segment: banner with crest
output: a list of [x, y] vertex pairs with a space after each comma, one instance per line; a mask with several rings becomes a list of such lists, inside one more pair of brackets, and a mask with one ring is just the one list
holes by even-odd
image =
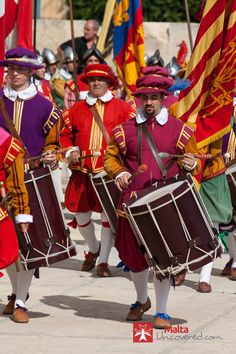
[[114, 45], [114, 61], [117, 69], [118, 75], [124, 84], [126, 92], [128, 96], [135, 90], [135, 84], [140, 72], [141, 68], [145, 66], [144, 53], [144, 36], [143, 25], [142, 4], [141, 0], [116, 0], [113, 22], [114, 28], [113, 47]]

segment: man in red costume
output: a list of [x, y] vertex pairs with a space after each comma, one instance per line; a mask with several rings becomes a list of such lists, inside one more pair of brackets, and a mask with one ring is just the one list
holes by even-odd
[[[110, 136], [113, 128], [128, 119], [134, 114], [129, 104], [119, 99], [115, 98], [109, 88], [117, 86], [117, 79], [109, 66], [105, 64], [92, 64], [86, 66], [82, 74], [81, 80], [88, 84], [89, 91], [85, 99], [74, 104], [69, 110], [64, 113], [64, 117], [66, 124], [61, 133], [61, 144], [63, 148], [67, 148], [66, 158], [69, 160], [72, 173], [66, 192], [65, 201], [66, 206], [70, 211], [75, 213], [76, 220], [81, 234], [84, 238], [89, 247], [89, 251], [85, 256], [85, 260], [82, 266], [82, 271], [91, 271], [95, 266], [96, 260], [99, 255], [99, 260], [97, 270], [97, 275], [102, 277], [111, 275], [108, 265], [108, 258], [113, 242], [113, 235], [108, 222], [103, 213], [102, 213], [101, 244], [97, 239], [95, 235], [93, 222], [91, 220], [92, 211], [98, 212], [103, 212], [90, 180], [89, 173], [96, 174], [103, 171], [103, 157], [107, 144], [103, 135], [92, 114], [91, 107], [94, 106], [99, 114], [103, 124]], [[98, 157], [92, 157], [80, 160], [80, 156], [89, 155], [95, 151], [99, 151], [102, 155]]]

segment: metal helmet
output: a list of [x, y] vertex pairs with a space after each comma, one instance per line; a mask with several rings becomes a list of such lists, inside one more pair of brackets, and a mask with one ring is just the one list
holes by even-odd
[[147, 62], [147, 66], [153, 66], [157, 65], [163, 67], [164, 67], [164, 61], [160, 55], [160, 53], [159, 49], [157, 49], [154, 54], [154, 55], [149, 58]]
[[170, 63], [167, 64], [166, 67], [168, 69], [169, 73], [169, 75], [175, 77], [178, 73], [181, 68], [182, 68], [177, 61], [176, 57], [175, 56], [171, 59]]
[[90, 49], [86, 50], [81, 61], [81, 64], [86, 65], [86, 63], [89, 57], [93, 56], [97, 57], [99, 61], [101, 64], [105, 64], [106, 63], [101, 52], [97, 49], [95, 44], [93, 44]]
[[48, 48], [44, 48], [42, 52], [42, 55], [43, 59], [46, 64], [47, 65], [54, 64], [58, 63], [58, 60], [55, 54], [52, 50]]
[[149, 58], [150, 60], [150, 55], [149, 57], [148, 53], [145, 53], [144, 58], [144, 60], [147, 66], [148, 64], [147, 65]]
[[[39, 54], [38, 55], [37, 60], [39, 64], [42, 64], [44, 60], [43, 61], [43, 57]], [[45, 65], [45, 64], [44, 63], [44, 65]]]
[[64, 49], [64, 63], [68, 63], [73, 61], [74, 59], [74, 54], [73, 50], [71, 46], [66, 46]]

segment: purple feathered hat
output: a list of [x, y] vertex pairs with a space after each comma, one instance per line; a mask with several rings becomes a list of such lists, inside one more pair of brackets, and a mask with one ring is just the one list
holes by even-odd
[[0, 61], [0, 66], [2, 66], [6, 67], [10, 64], [17, 65], [23, 67], [28, 67], [34, 69], [39, 69], [43, 67], [42, 62], [41, 64], [38, 60], [38, 55], [35, 53], [25, 48], [19, 47], [18, 48], [14, 48], [7, 51], [5, 55], [6, 59], [7, 60]]
[[140, 97], [141, 94], [158, 93], [162, 93], [166, 95], [170, 95], [171, 94], [168, 90], [172, 85], [174, 81], [173, 80], [173, 79], [169, 77], [169, 73], [167, 69], [159, 66], [147, 66], [142, 69], [142, 72], [143, 76], [139, 77], [136, 82], [136, 90], [131, 94], [136, 97]]

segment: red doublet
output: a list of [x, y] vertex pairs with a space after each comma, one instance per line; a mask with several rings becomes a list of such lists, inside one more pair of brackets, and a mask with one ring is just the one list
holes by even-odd
[[[99, 151], [102, 156], [82, 159], [80, 163], [72, 166], [70, 166], [73, 172], [68, 185], [65, 198], [66, 206], [71, 212], [86, 212], [90, 210], [98, 212], [101, 212], [101, 207], [91, 184], [88, 174], [91, 173], [95, 174], [103, 171], [103, 160], [105, 151], [107, 144], [98, 126], [86, 101], [80, 101], [63, 114], [64, 119], [66, 124], [61, 133], [61, 144], [63, 148], [70, 148], [74, 146], [79, 146], [81, 156], [89, 155], [95, 151]], [[110, 136], [112, 136], [112, 129], [117, 125], [122, 123], [133, 116], [133, 111], [131, 107], [128, 103], [113, 97], [110, 101], [104, 103], [97, 99], [96, 107]]]
[[[10, 219], [6, 210], [3, 206], [0, 206], [0, 269], [4, 268], [16, 261], [19, 255], [18, 248], [18, 241], [12, 220]], [[4, 130], [0, 127], [0, 181], [4, 182], [5, 188], [6, 188], [7, 169], [12, 165], [21, 149], [21, 145], [17, 140], [13, 138]], [[0, 201], [2, 196], [0, 192]], [[0, 276], [1, 278], [1, 271]]]

